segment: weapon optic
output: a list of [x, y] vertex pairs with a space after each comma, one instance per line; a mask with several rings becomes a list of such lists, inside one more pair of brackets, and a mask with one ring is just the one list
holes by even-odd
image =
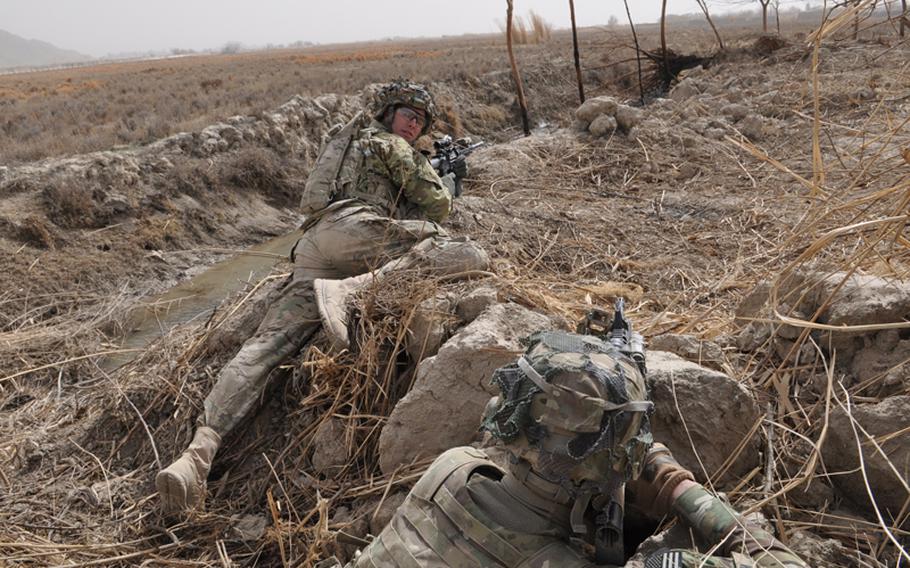
[[579, 323], [577, 331], [582, 334], [593, 335], [608, 341], [620, 351], [630, 357], [638, 366], [642, 373], [646, 373], [644, 338], [640, 333], [633, 331], [631, 323], [624, 315], [624, 299], [620, 297], [616, 299], [612, 319], [608, 311], [598, 308], [594, 308], [587, 313], [584, 320]]
[[[430, 160], [431, 165], [441, 177], [453, 172], [456, 162], [463, 160], [477, 149], [485, 144], [483, 141], [472, 143], [471, 139], [465, 138], [454, 140], [449, 134], [434, 142], [435, 153]], [[462, 192], [462, 188], [461, 179], [456, 176], [455, 181], [455, 192], [454, 197], [459, 197]]]

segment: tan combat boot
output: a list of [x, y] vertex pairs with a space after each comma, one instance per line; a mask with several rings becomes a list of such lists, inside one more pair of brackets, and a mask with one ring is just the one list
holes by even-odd
[[206, 492], [206, 480], [209, 473], [212, 461], [221, 443], [221, 438], [211, 427], [203, 426], [198, 428], [190, 445], [176, 461], [157, 475], [155, 480], [163, 511], [167, 513], [177, 513], [196, 508], [203, 504]]
[[348, 299], [357, 291], [374, 279], [373, 273], [366, 273], [341, 280], [327, 279], [315, 279], [314, 287], [318, 308], [324, 329], [333, 346], [338, 350], [348, 348], [350, 344], [348, 333]]

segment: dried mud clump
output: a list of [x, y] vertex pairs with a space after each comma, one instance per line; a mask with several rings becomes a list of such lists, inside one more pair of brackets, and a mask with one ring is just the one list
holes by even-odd
[[754, 53], [761, 55], [769, 55], [772, 53], [789, 45], [786, 39], [785, 39], [779, 35], [766, 34], [759, 37], [755, 42], [753, 46]]
[[643, 113], [640, 109], [618, 103], [615, 98], [608, 96], [600, 96], [586, 101], [576, 109], [575, 114], [578, 129], [589, 133], [595, 137], [611, 136], [617, 129], [624, 133], [630, 133], [643, 119]]

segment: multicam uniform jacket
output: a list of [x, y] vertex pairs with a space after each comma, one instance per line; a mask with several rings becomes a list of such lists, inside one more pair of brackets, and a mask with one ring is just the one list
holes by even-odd
[[513, 497], [498, 486], [505, 473], [481, 451], [468, 447], [450, 449], [439, 457], [412, 490], [389, 524], [348, 568], [406, 567], [411, 568], [552, 567], [581, 568], [594, 566], [568, 544], [568, 509], [556, 513], [565, 515], [565, 523], [561, 523]]
[[343, 208], [369, 209], [376, 214], [394, 219], [425, 219], [438, 223], [447, 218], [452, 206], [452, 199], [450, 190], [432, 167], [426, 157], [412, 147], [402, 138], [390, 132], [380, 123], [373, 119], [368, 126], [359, 130], [351, 143], [338, 167], [338, 171], [331, 201], [324, 210], [316, 212], [310, 217], [311, 223], [328, 213]]

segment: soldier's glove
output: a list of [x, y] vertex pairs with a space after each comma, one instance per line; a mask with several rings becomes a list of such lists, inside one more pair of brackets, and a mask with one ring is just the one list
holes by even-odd
[[672, 507], [671, 497], [675, 488], [684, 480], [694, 480], [692, 473], [680, 465], [665, 446], [659, 443], [655, 443], [647, 454], [644, 467], [641, 476], [637, 480], [629, 482], [627, 486], [632, 501], [636, 507], [641, 509], [650, 515], [658, 517], [668, 514]]
[[710, 493], [697, 483], [685, 491], [674, 502], [673, 507], [678, 516], [699, 535], [710, 544], [720, 543], [720, 552], [727, 556], [747, 556], [756, 568], [808, 568], [810, 567], [770, 533], [757, 524], [754, 520], [744, 518], [720, 498]]
[[461, 156], [452, 162], [452, 167], [451, 172], [455, 174], [455, 177], [459, 180], [466, 178], [468, 174], [468, 168], [465, 156]]

